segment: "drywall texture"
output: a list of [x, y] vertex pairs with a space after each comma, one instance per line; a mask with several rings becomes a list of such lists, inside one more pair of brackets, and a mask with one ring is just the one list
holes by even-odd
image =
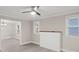
[[65, 31], [66, 33], [65, 28], [66, 30], [65, 24], [65, 20], [66, 22], [65, 16], [58, 16], [54, 17], [51, 17], [43, 19], [40, 20], [40, 31], [62, 31], [63, 35], [63, 49], [66, 50], [75, 51], [79, 51], [79, 37], [75, 37], [65, 36]]

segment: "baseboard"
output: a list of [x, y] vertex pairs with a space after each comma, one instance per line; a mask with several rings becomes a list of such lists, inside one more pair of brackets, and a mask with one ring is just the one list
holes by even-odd
[[33, 42], [32, 40], [32, 43], [39, 45], [41, 44], [37, 42]]
[[20, 45], [25, 45], [28, 44], [33, 42], [31, 41], [30, 41], [28, 42], [20, 43]]
[[66, 49], [62, 49], [63, 52], [78, 52], [76, 51]]
[[39, 45], [41, 45], [39, 43], [31, 41], [28, 42], [20, 43], [20, 45], [25, 45], [26, 44], [33, 43]]
[[56, 49], [50, 49], [46, 47], [40, 46], [40, 47], [44, 48], [57, 52], [62, 52], [60, 50]]

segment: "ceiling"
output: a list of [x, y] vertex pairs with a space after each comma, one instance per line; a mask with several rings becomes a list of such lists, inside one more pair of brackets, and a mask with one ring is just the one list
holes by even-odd
[[0, 15], [10, 17], [21, 20], [32, 20], [37, 19], [38, 20], [39, 19], [48, 17], [53, 16], [63, 15], [76, 12], [79, 12], [79, 7], [77, 6], [40, 6], [39, 10], [41, 14], [41, 16], [33, 15], [32, 15], [29, 13], [24, 14], [22, 13], [21, 12], [29, 8], [31, 6], [0, 6]]

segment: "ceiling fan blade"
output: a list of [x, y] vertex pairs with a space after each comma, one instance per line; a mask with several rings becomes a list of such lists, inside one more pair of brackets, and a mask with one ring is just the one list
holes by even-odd
[[37, 12], [36, 12], [39, 16], [41, 14]]
[[37, 7], [38, 8], [41, 6], [30, 6], [33, 8]]
[[36, 7], [35, 6], [31, 6], [32, 10]]
[[31, 6], [32, 10], [35, 10], [39, 9], [39, 6]]
[[39, 6], [37, 6], [37, 9], [39, 9]]
[[40, 13], [34, 10], [34, 12], [38, 15], [42, 15]]
[[25, 12], [21, 12], [24, 13], [29, 13], [33, 11], [23, 11]]
[[36, 14], [40, 15], [40, 13], [36, 12]]

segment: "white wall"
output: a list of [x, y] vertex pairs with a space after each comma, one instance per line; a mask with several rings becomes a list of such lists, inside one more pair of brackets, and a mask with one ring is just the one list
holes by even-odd
[[[1, 24], [0, 26], [0, 51], [1, 49]], [[1, 18], [0, 20], [0, 25], [1, 23]]]
[[1, 28], [1, 39], [5, 39], [16, 38], [16, 23], [12, 22], [8, 22], [8, 20], [4, 20], [6, 21], [6, 25], [2, 25]]
[[39, 33], [40, 27], [40, 22], [38, 21], [33, 21], [33, 30], [32, 39], [32, 43], [38, 44], [39, 46], [40, 42], [40, 31]]
[[61, 51], [61, 41], [60, 43], [61, 39], [61, 32], [40, 32], [40, 46], [46, 48], [57, 51]]
[[[20, 35], [21, 36], [21, 39], [20, 39], [20, 44], [24, 44], [30, 42], [32, 40], [32, 21], [19, 21], [19, 22], [21, 22], [21, 35]], [[6, 17], [4, 16], [4, 17], [0, 16], [0, 18], [3, 18], [3, 19], [9, 19], [10, 20], [18, 21], [17, 19], [9, 18], [9, 17]], [[0, 31], [0, 34], [1, 34], [1, 31]], [[1, 39], [1, 36], [0, 36], [0, 39]], [[17, 38], [20, 38], [19, 36]], [[0, 30], [2, 29], [0, 28]], [[0, 19], [1, 20], [1, 19]], [[0, 26], [1, 27], [1, 26]], [[22, 35], [22, 36], [21, 35]]]
[[[79, 51], [79, 37], [75, 37], [65, 36], [65, 20], [66, 22], [65, 16], [58, 16], [54, 17], [51, 17], [43, 19], [40, 20], [40, 30], [43, 31], [62, 31], [63, 33], [63, 49], [66, 50], [75, 51]], [[78, 13], [78, 15], [79, 15], [79, 14]], [[66, 14], [66, 16], [67, 16], [67, 15]]]
[[21, 44], [24, 44], [30, 42], [32, 39], [32, 21], [22, 21], [21, 26], [21, 28], [22, 32], [21, 30], [22, 34], [22, 39]]

